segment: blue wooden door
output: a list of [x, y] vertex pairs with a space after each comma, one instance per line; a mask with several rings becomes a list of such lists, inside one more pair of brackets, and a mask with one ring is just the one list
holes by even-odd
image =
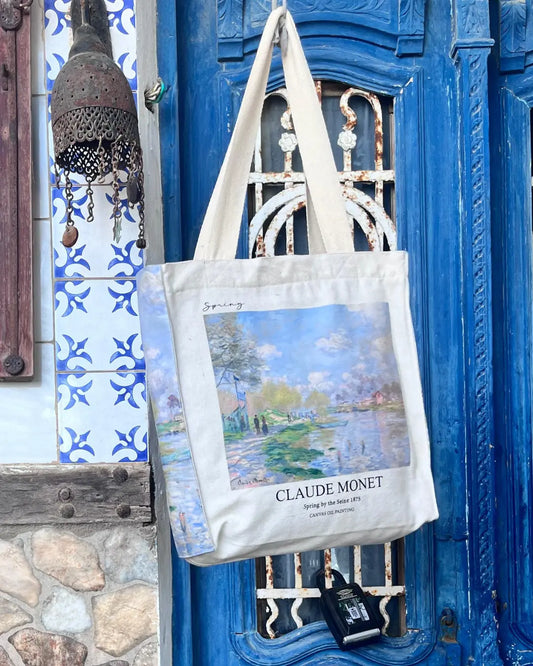
[[[409, 250], [411, 296], [431, 442], [440, 519], [397, 545], [397, 564], [405, 591], [405, 608], [396, 633], [351, 653], [340, 652], [320, 618], [270, 636], [261, 626], [262, 607], [257, 598], [264, 565], [251, 561], [202, 569], [175, 560], [174, 660], [182, 666], [221, 666], [243, 664], [488, 664], [499, 664], [495, 621], [494, 464], [493, 455], [490, 282], [490, 214], [488, 151], [487, 58], [491, 45], [487, 2], [466, 3], [417, 0], [288, 0], [315, 79], [373, 93], [390, 104], [389, 158], [395, 170], [394, 190], [386, 211], [396, 220], [399, 247]], [[201, 223], [234, 122], [261, 30], [271, 7], [269, 0], [158, 0], [160, 74], [171, 87], [160, 108], [167, 261], [191, 258]], [[279, 54], [273, 62], [270, 91], [282, 84]], [[247, 255], [245, 232], [240, 256]]]

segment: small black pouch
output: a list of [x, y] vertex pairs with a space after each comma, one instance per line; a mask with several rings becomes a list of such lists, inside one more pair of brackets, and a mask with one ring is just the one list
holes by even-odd
[[382, 622], [368, 601], [364, 592], [359, 585], [352, 583], [347, 583], [340, 572], [332, 569], [333, 587], [325, 589], [325, 572], [322, 570], [316, 573], [316, 582], [321, 594], [320, 602], [323, 615], [328, 626], [341, 650], [350, 650], [365, 642], [376, 639], [381, 633]]

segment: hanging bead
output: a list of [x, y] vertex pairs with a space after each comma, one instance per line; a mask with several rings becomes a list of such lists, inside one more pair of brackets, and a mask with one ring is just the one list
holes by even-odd
[[64, 246], [68, 248], [73, 247], [76, 243], [78, 239], [79, 235], [77, 228], [73, 225], [66, 227], [62, 237], [62, 241], [61, 241]]
[[139, 202], [140, 198], [140, 192], [139, 177], [137, 173], [132, 173], [128, 176], [127, 185], [127, 197], [129, 205], [132, 207]]

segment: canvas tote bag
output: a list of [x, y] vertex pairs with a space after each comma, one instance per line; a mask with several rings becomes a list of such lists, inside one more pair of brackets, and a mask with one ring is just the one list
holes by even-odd
[[[149, 388], [158, 434], [171, 520], [178, 553], [194, 564], [207, 565], [253, 557], [345, 545], [383, 543], [403, 536], [438, 516], [431, 473], [429, 445], [409, 303], [406, 252], [353, 252], [352, 232], [345, 211], [334, 161], [313, 83], [291, 15], [280, 7], [271, 14], [264, 30], [231, 141], [205, 217], [193, 261], [146, 267], [138, 277], [139, 305]], [[310, 255], [235, 260], [248, 176], [268, 78], [274, 37], [281, 26], [282, 59], [289, 101], [307, 183]]]

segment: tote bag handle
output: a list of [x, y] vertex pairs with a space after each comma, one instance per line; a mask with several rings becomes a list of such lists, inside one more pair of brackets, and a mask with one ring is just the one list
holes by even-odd
[[195, 260], [227, 260], [235, 258], [238, 242], [251, 162], [260, 121], [272, 57], [274, 38], [279, 27], [283, 67], [289, 103], [306, 179], [308, 196], [308, 219], [310, 252], [339, 253], [353, 251], [353, 239], [344, 204], [337, 172], [324, 120], [312, 78], [292, 16], [286, 9], [280, 7], [271, 13], [265, 27], [242, 101], [235, 128], [202, 225], [194, 256]]

